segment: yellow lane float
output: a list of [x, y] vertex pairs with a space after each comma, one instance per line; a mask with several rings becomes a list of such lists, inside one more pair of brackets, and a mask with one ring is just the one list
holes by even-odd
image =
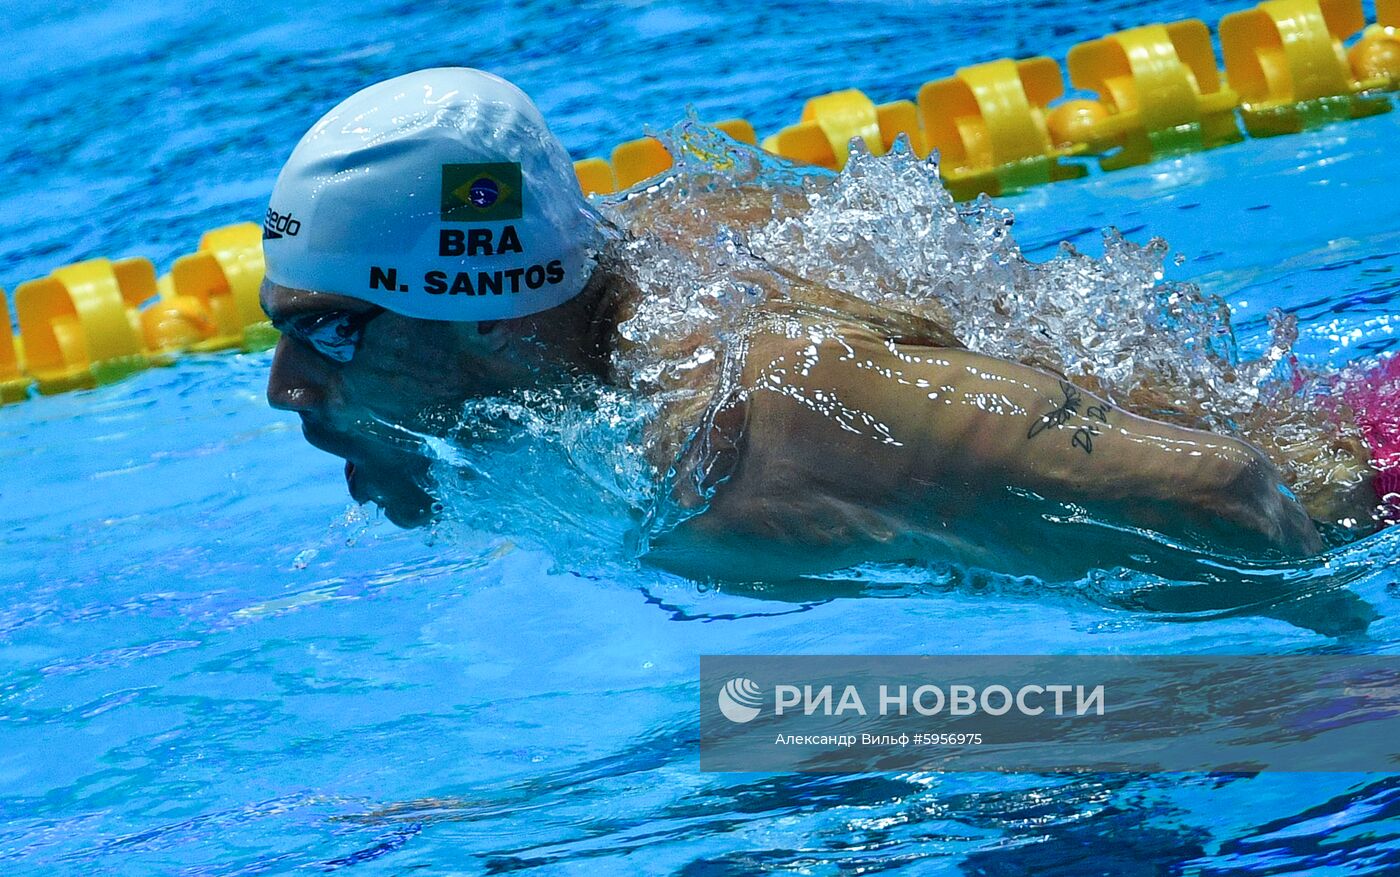
[[[1066, 58], [1071, 85], [1096, 97], [1061, 100], [1067, 86], [1059, 64], [1051, 58], [1003, 59], [961, 68], [952, 76], [923, 84], [913, 100], [877, 104], [856, 88], [808, 99], [798, 122], [763, 139], [764, 149], [795, 161], [841, 170], [857, 137], [872, 154], [886, 154], [901, 135], [921, 158], [937, 148], [946, 185], [957, 199], [1009, 193], [1087, 173], [1082, 157], [1098, 155], [1101, 170], [1110, 171], [1239, 141], [1237, 112], [1252, 137], [1282, 134], [1390, 110], [1385, 92], [1400, 88], [1400, 0], [1376, 0], [1377, 22], [1367, 27], [1360, 0], [1267, 0], [1254, 8], [1224, 16], [1218, 28], [1224, 63], [1224, 82], [1205, 23], [1195, 19], [1136, 27], [1073, 46]], [[252, 350], [272, 345], [277, 337], [257, 303], [264, 270], [260, 225], [245, 222], [208, 231], [195, 252], [179, 257], [161, 278], [147, 259], [89, 259], [14, 288], [15, 327], [2, 289], [0, 311], [11, 330], [0, 332], [0, 403], [25, 399], [34, 385], [42, 394], [93, 386], [150, 365], [168, 363], [179, 351]], [[655, 137], [642, 137], [616, 146], [608, 159], [587, 158], [574, 163], [581, 187], [589, 194], [610, 194], [642, 183], [672, 167], [672, 157]], [[737, 118], [715, 124], [735, 139], [752, 145], [759, 140], [751, 123]]]
[[[268, 346], [276, 337], [259, 303], [259, 290], [265, 270], [261, 243], [262, 227], [253, 223], [242, 223], [213, 230], [202, 236], [197, 252], [177, 258], [172, 266], [168, 284], [162, 291], [162, 304], [179, 308], [181, 299], [190, 299], [202, 306], [208, 325], [199, 325], [200, 337], [184, 342], [191, 350], [208, 351], [234, 348], [256, 349]], [[186, 303], [183, 308], [191, 313], [200, 313]]]
[[0, 289], [0, 319], [4, 319], [0, 330], [0, 404], [20, 401], [26, 398], [33, 381], [26, 373], [21, 340], [19, 336], [12, 333], [10, 327], [12, 323], [7, 298], [3, 289]]
[[1362, 36], [1348, 52], [1347, 58], [1353, 75], [1357, 80], [1383, 82], [1386, 89], [1393, 90], [1400, 88], [1400, 0], [1376, 0], [1377, 22], [1365, 29]]
[[904, 133], [916, 155], [927, 155], [915, 105], [907, 100], [877, 105], [858, 89], [847, 89], [807, 100], [798, 124], [781, 130], [765, 139], [763, 146], [767, 151], [801, 162], [840, 170], [848, 161], [850, 140], [859, 137], [872, 154], [883, 155], [891, 148], [899, 135]]
[[1235, 91], [1222, 86], [1207, 26], [1195, 19], [1135, 28], [1074, 46], [1068, 54], [1069, 79], [1076, 88], [1095, 92], [1104, 111], [1098, 120], [1078, 129], [1052, 124], [1052, 133], [1059, 133], [1058, 141], [1087, 142], [1094, 151], [1118, 150], [1100, 161], [1103, 170], [1114, 170], [1188, 152], [1214, 148], [1243, 139], [1234, 114], [1239, 101]]
[[1241, 98], [1241, 112], [1247, 131], [1255, 137], [1292, 133], [1336, 121], [1373, 115], [1390, 110], [1390, 101], [1373, 93], [1389, 85], [1386, 76], [1358, 79], [1349, 63], [1342, 42], [1366, 25], [1359, 0], [1269, 0], [1252, 9], [1228, 14], [1221, 20], [1219, 30], [1228, 82]]
[[1046, 56], [1020, 61], [1005, 59], [959, 69], [953, 77], [926, 83], [917, 96], [927, 144], [941, 153], [941, 172], [950, 191], [957, 198], [971, 198], [982, 192], [998, 196], [1043, 183], [1084, 176], [1084, 166], [1061, 163], [1062, 158], [1086, 151], [1083, 143], [1056, 145], [1051, 139], [1047, 122], [1048, 103], [1064, 94], [1064, 84], [1058, 63]]
[[142, 342], [138, 304], [155, 293], [155, 272], [149, 260], [137, 258], [120, 260], [94, 259], [57, 269], [50, 276], [20, 284], [15, 291], [15, 304], [28, 369], [42, 394], [93, 387], [125, 376], [150, 364]]

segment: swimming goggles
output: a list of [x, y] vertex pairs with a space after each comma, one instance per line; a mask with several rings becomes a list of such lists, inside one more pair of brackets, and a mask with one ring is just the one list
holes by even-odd
[[297, 315], [285, 319], [273, 321], [273, 326], [280, 332], [310, 347], [320, 356], [341, 366], [351, 361], [358, 349], [367, 325], [387, 310], [382, 307], [376, 306], [363, 311], [334, 310]]

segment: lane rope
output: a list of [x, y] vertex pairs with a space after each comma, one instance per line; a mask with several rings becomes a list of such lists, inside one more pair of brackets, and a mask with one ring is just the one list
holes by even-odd
[[[914, 99], [877, 105], [858, 89], [845, 89], [809, 99], [797, 122], [761, 139], [762, 148], [789, 159], [839, 170], [845, 165], [852, 138], [860, 138], [871, 152], [883, 155], [902, 134], [920, 158], [938, 149], [942, 177], [954, 197], [998, 196], [1088, 174], [1091, 161], [1107, 172], [1259, 137], [1278, 136], [1390, 111], [1390, 93], [1400, 88], [1400, 0], [1375, 0], [1376, 22], [1367, 25], [1360, 0], [1266, 0], [1253, 8], [1224, 15], [1217, 29], [1224, 69], [1220, 69], [1208, 26], [1198, 18], [1136, 27], [1075, 45], [1067, 54], [1069, 85], [1096, 96], [1068, 98], [1062, 65], [1052, 58], [1000, 59], [959, 68], [952, 76], [924, 83]], [[191, 352], [267, 349], [278, 339], [258, 304], [265, 227], [249, 222], [211, 229], [160, 277], [148, 258], [90, 259], [16, 286], [12, 300], [0, 288], [0, 317], [19, 332], [0, 330], [0, 404], [96, 386]], [[608, 157], [575, 161], [575, 171], [585, 193], [606, 195], [636, 186], [668, 170], [673, 159], [658, 139], [645, 137], [619, 144]], [[714, 124], [735, 140], [759, 145], [753, 124], [736, 117]]]

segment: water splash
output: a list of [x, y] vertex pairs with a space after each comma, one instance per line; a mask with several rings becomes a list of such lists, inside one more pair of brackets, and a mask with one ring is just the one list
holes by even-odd
[[1054, 371], [1138, 414], [1240, 437], [1261, 446], [1281, 467], [1286, 481], [1321, 519], [1363, 530], [1370, 522], [1351, 515], [1369, 491], [1366, 447], [1349, 409], [1336, 400], [1337, 375], [1307, 370], [1291, 354], [1297, 331], [1295, 318], [1277, 311], [1269, 315], [1271, 335], [1262, 352], [1243, 356], [1224, 300], [1193, 285], [1165, 280], [1166, 242], [1157, 237], [1140, 246], [1106, 229], [1102, 257], [1091, 257], [1064, 243], [1055, 257], [1040, 264], [1026, 259], [1012, 234], [1013, 214], [985, 198], [959, 205], [941, 184], [935, 157], [919, 160], [902, 140], [885, 156], [873, 156], [857, 141], [842, 173], [796, 167], [690, 119], [657, 135], [678, 160], [665, 175], [603, 202], [600, 211], [627, 235], [604, 256], [609, 269], [634, 287], [635, 309], [621, 327], [615, 366], [624, 386], [663, 399], [680, 421], [695, 422], [724, 380], [719, 365], [743, 336], [744, 320], [765, 302], [790, 301], [847, 312], [860, 318], [920, 320], [944, 329], [951, 344]]
[[[1103, 257], [1093, 258], [1064, 243], [1057, 257], [1041, 264], [1025, 259], [1012, 234], [1013, 214], [984, 197], [970, 204], [956, 204], [940, 181], [936, 160], [920, 160], [901, 143], [887, 155], [876, 157], [857, 142], [843, 173], [809, 170], [797, 174], [792, 166], [691, 121], [658, 135], [680, 159], [666, 177], [605, 204], [604, 212], [631, 232], [631, 242], [617, 256], [646, 294], [642, 307], [623, 328], [627, 339], [642, 343], [678, 341], [703, 330], [732, 328], [735, 315], [757, 301], [794, 293], [794, 277], [869, 303], [942, 321], [970, 350], [1044, 366], [1093, 383], [1095, 389], [1124, 404], [1137, 389], [1171, 387], [1177, 407], [1213, 414], [1218, 421], [1251, 409], [1259, 401], [1259, 383], [1241, 377], [1268, 378], [1288, 346], [1242, 363], [1225, 301], [1190, 284], [1164, 281], [1165, 240], [1136, 245], [1108, 229]], [[655, 380], [667, 367], [651, 360], [633, 374]]]
[[499, 534], [530, 547], [545, 547], [558, 563], [575, 566], [617, 562], [636, 535], [637, 526], [655, 499], [656, 479], [640, 448], [644, 426], [656, 409], [643, 398], [591, 383], [564, 389], [522, 391], [512, 396], [471, 400], [465, 405], [457, 431], [445, 439], [429, 439], [426, 446], [434, 462], [430, 471], [439, 488], [444, 520], [436, 526], [435, 537], [449, 536], [454, 528]]

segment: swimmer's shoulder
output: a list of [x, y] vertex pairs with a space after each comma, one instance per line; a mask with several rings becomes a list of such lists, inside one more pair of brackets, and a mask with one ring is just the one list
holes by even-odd
[[864, 443], [834, 419], [815, 410], [812, 403], [827, 391], [832, 398], [847, 398], [855, 408], [889, 408], [878, 395], [871, 370], [899, 369], [908, 350], [929, 356], [954, 355], [944, 366], [958, 369], [963, 350], [938, 347], [907, 338], [894, 338], [860, 321], [842, 322], [800, 314], [778, 313], [751, 325], [750, 330], [730, 347], [719, 385], [689, 436], [671, 471], [672, 499], [680, 508], [704, 511], [715, 525], [728, 518], [750, 518], [772, 514], [801, 494], [809, 495], [839, 470], [865, 471], [860, 453]]

